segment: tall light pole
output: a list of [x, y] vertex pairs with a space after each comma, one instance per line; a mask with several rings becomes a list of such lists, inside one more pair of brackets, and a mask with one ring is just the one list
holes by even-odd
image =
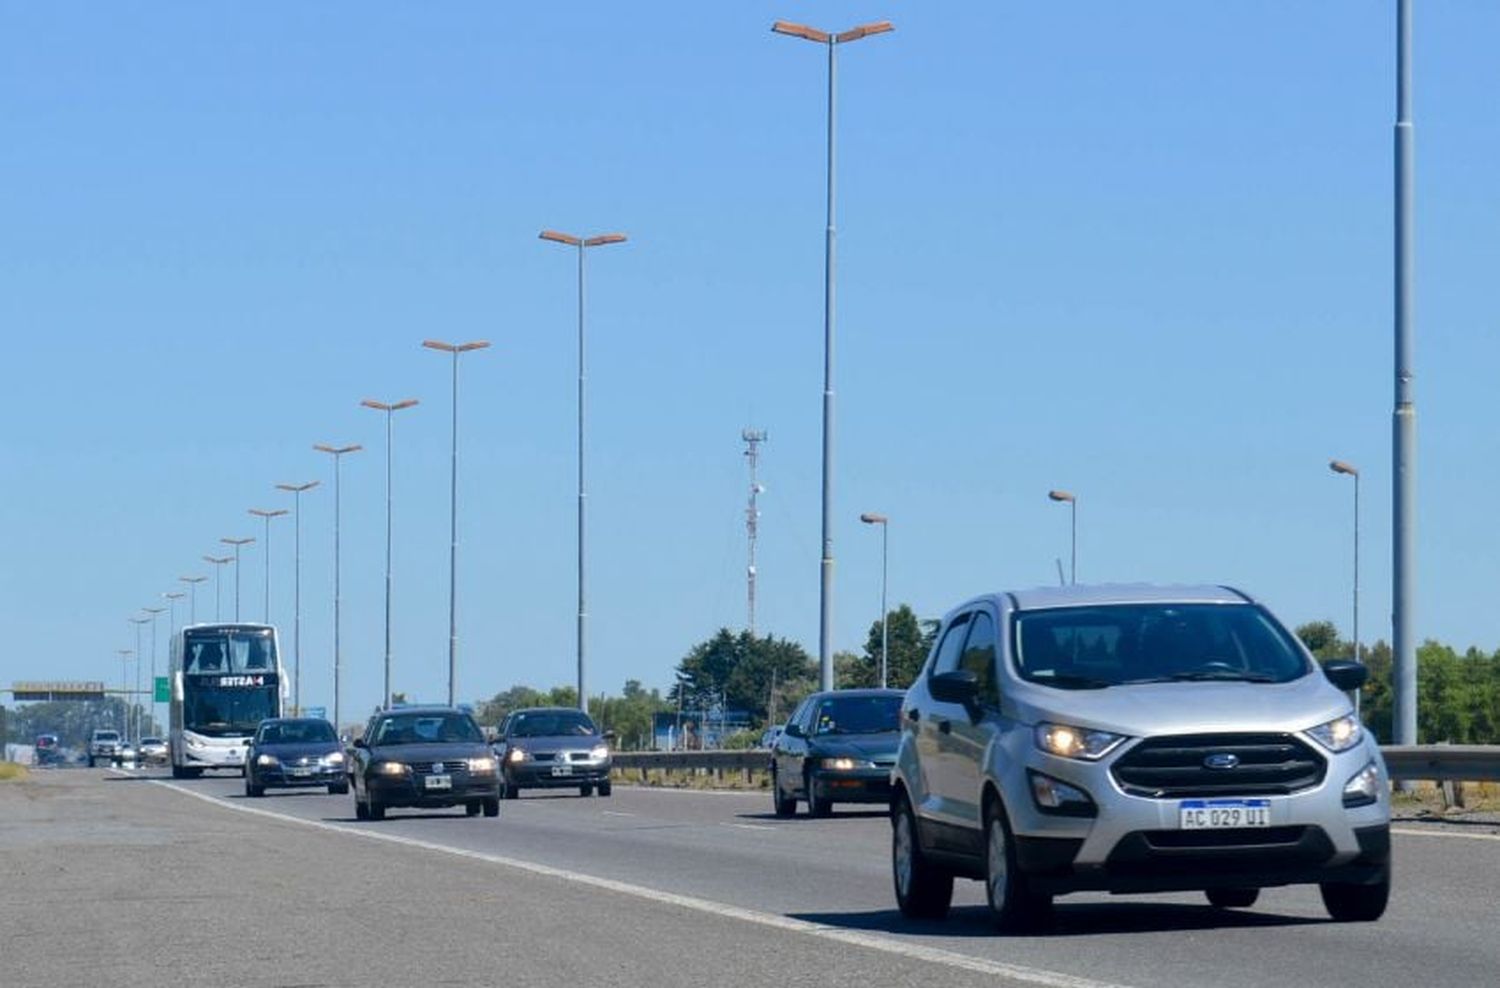
[[585, 257], [587, 249], [626, 241], [627, 237], [620, 233], [601, 234], [585, 238], [545, 229], [538, 235], [542, 239], [575, 248], [577, 253], [578, 372], [578, 417], [577, 574], [578, 602], [576, 638], [578, 698], [580, 708], [587, 712], [586, 667], [586, 650], [585, 517], [586, 492], [585, 473], [586, 368], [585, 305]]
[[270, 523], [273, 518], [288, 514], [288, 509], [265, 509], [253, 508], [248, 510], [250, 514], [262, 518], [265, 524], [265, 543], [264, 560], [265, 564], [264, 605], [264, 622], [269, 625], [269, 621], [271, 557]]
[[385, 403], [372, 399], [366, 399], [361, 402], [362, 406], [385, 412], [386, 419], [386, 523], [385, 584], [385, 639], [384, 662], [384, 693], [380, 709], [388, 709], [391, 701], [391, 670], [392, 556], [392, 420], [395, 412], [418, 405], [419, 399], [407, 399], [392, 403]]
[[134, 710], [135, 726], [134, 736], [138, 743], [141, 732], [141, 712], [139, 704], [141, 661], [141, 641], [142, 625], [153, 622], [153, 618], [130, 618], [130, 622], [135, 625], [136, 637], [136, 647], [134, 654], [136, 658], [135, 669], [135, 688], [132, 696], [135, 702]]
[[336, 731], [340, 723], [341, 677], [341, 557], [340, 548], [341, 484], [341, 463], [343, 455], [362, 450], [362, 445], [354, 444], [338, 447], [326, 444], [315, 444], [314, 449], [332, 455], [334, 459], [335, 518], [334, 535], [334, 660], [333, 723]]
[[1060, 490], [1049, 490], [1048, 495], [1049, 499], [1055, 502], [1068, 503], [1070, 507], [1071, 522], [1070, 557], [1070, 583], [1076, 584], [1076, 538], [1077, 534], [1076, 515], [1076, 496], [1068, 491]]
[[1328, 466], [1334, 473], [1353, 477], [1353, 621], [1352, 630], [1355, 661], [1361, 661], [1359, 625], [1360, 574], [1359, 561], [1360, 525], [1360, 472], [1356, 467], [1344, 461], [1332, 460]]
[[277, 489], [292, 493], [294, 498], [294, 670], [293, 701], [297, 716], [301, 716], [303, 712], [300, 695], [300, 497], [302, 493], [318, 486], [320, 481], [314, 480], [301, 484], [276, 484]]
[[882, 533], [881, 625], [881, 646], [880, 685], [882, 689], [887, 688], [888, 682], [888, 615], [887, 594], [888, 554], [888, 516], [876, 513], [864, 513], [859, 516], [862, 523], [880, 526]]
[[833, 689], [832, 610], [833, 581], [832, 488], [833, 479], [836, 227], [835, 222], [836, 187], [835, 180], [836, 144], [836, 53], [840, 45], [893, 30], [889, 21], [874, 22], [837, 33], [832, 33], [802, 25], [777, 20], [772, 27], [772, 32], [799, 38], [826, 46], [828, 63], [826, 206], [823, 416], [822, 447], [822, 529], [819, 658], [821, 690]]
[[448, 671], [448, 705], [455, 704], [456, 659], [457, 634], [456, 629], [456, 568], [457, 534], [457, 497], [456, 493], [458, 450], [458, 372], [459, 354], [490, 347], [490, 342], [481, 340], [458, 344], [454, 344], [433, 340], [424, 340], [423, 347], [452, 354], [452, 426], [450, 486], [450, 585]]
[[236, 568], [235, 583], [235, 623], [240, 622], [240, 574], [241, 570], [240, 559], [241, 546], [255, 543], [254, 537], [237, 538], [223, 537], [220, 542], [234, 547], [234, 563]]
[[184, 592], [180, 591], [163, 592], [162, 597], [167, 600], [170, 608], [169, 621], [169, 641], [172, 634], [174, 634], [178, 626], [175, 609], [178, 601], [188, 595]]
[[129, 649], [117, 649], [116, 654], [120, 655], [122, 666], [121, 690], [122, 700], [122, 722], [120, 726], [122, 739], [128, 740], [129, 734], [130, 711], [129, 702], [129, 682], [127, 665], [131, 657], [137, 655], [136, 651]]
[[155, 734], [155, 718], [156, 708], [154, 696], [157, 652], [157, 617], [168, 608], [154, 607], [142, 608], [143, 612], [150, 615], [151, 631], [150, 680], [148, 686], [148, 690], [152, 698], [148, 706], [149, 718]]
[[207, 580], [207, 577], [195, 575], [196, 576], [179, 576], [179, 581], [187, 584], [190, 588], [190, 611], [189, 624], [196, 624], [196, 592], [198, 584]]
[[1417, 664], [1413, 613], [1415, 574], [1416, 423], [1413, 384], [1414, 337], [1413, 314], [1414, 131], [1411, 116], [1412, 63], [1411, 38], [1412, 12], [1410, 0], [1397, 0], [1398, 68], [1394, 158], [1396, 196], [1394, 265], [1395, 385], [1393, 424], [1393, 652], [1395, 691], [1394, 742], [1403, 746], [1417, 743]]
[[222, 621], [221, 612], [221, 585], [222, 569], [224, 565], [234, 561], [234, 556], [217, 557], [205, 554], [201, 559], [215, 565], [215, 622]]

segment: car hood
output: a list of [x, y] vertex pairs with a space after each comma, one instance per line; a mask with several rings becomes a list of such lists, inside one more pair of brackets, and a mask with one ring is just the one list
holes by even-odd
[[1014, 692], [1016, 718], [1025, 723], [1056, 722], [1132, 736], [1245, 731], [1297, 732], [1337, 718], [1352, 709], [1348, 698], [1317, 671], [1288, 683], [1190, 682], [1126, 685], [1090, 690], [1062, 690], [1024, 682]]
[[265, 744], [255, 747], [257, 754], [269, 754], [283, 760], [305, 757], [319, 757], [341, 751], [341, 746], [335, 741], [318, 742], [288, 743]]
[[491, 754], [488, 746], [479, 742], [465, 742], [461, 743], [424, 743], [376, 746], [369, 749], [374, 760], [393, 760], [405, 762], [427, 762], [482, 757]]
[[875, 761], [894, 761], [901, 738], [900, 731], [850, 735], [823, 735], [811, 739], [808, 752], [815, 757], [847, 757]]
[[579, 750], [587, 750], [605, 743], [599, 735], [564, 735], [557, 736], [517, 737], [510, 740], [508, 744], [513, 747], [518, 747], [533, 753], [552, 753], [562, 750], [570, 751]]

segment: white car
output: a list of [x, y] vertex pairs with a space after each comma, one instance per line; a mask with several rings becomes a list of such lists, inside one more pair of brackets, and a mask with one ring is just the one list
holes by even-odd
[[164, 739], [153, 737], [147, 737], [140, 740], [137, 750], [137, 755], [142, 764], [166, 764], [168, 760], [168, 748]]

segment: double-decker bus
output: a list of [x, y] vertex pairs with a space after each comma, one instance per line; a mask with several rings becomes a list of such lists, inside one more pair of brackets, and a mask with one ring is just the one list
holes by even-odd
[[171, 694], [170, 711], [170, 756], [174, 778], [195, 777], [206, 769], [234, 769], [243, 774], [247, 745], [262, 719], [280, 717], [286, 692], [276, 629], [271, 625], [240, 623], [189, 625], [172, 636], [170, 659]]

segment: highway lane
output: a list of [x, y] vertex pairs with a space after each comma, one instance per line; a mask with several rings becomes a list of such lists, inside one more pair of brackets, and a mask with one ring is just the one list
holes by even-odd
[[1490, 983], [1500, 964], [1492, 904], [1500, 890], [1500, 840], [1399, 833], [1396, 838], [1397, 885], [1390, 912], [1377, 924], [1333, 924], [1312, 887], [1267, 890], [1253, 910], [1226, 912], [1209, 908], [1198, 894], [1131, 897], [1080, 895], [1059, 899], [1057, 928], [1046, 936], [996, 936], [984, 922], [979, 884], [960, 881], [954, 914], [946, 923], [908, 923], [895, 912], [888, 873], [889, 826], [882, 814], [849, 807], [829, 819], [776, 819], [764, 794], [696, 793], [617, 787], [609, 799], [538, 793], [504, 803], [500, 820], [466, 819], [461, 814], [396, 811], [383, 823], [355, 823], [351, 797], [288, 793], [248, 801], [238, 778], [221, 777], [172, 784], [188, 792], [325, 826], [386, 834], [529, 863], [882, 938], [890, 942], [1113, 984], [1191, 988], [1209, 984], [1255, 988], [1278, 984], [1398, 985], [1432, 979], [1437, 964], [1443, 981]]

